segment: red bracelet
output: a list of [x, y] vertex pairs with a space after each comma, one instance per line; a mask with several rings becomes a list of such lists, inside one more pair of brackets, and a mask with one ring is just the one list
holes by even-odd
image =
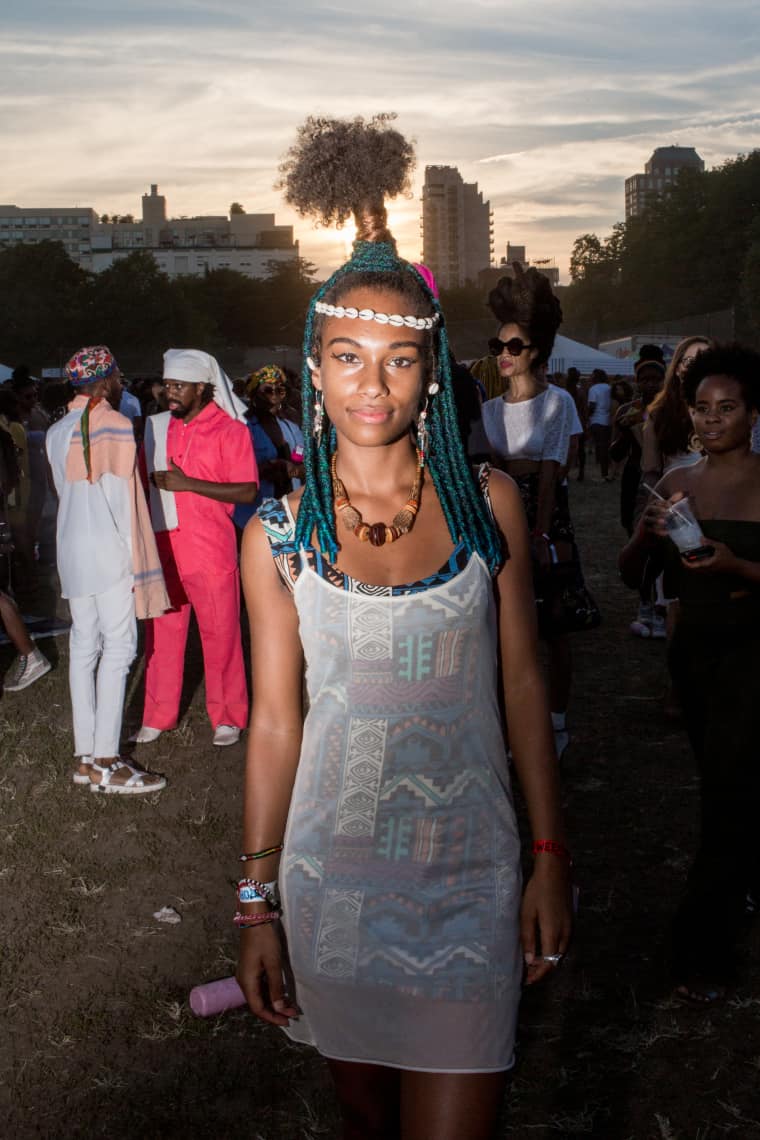
[[238, 928], [245, 929], [252, 926], [267, 924], [271, 923], [279, 919], [280, 915], [278, 911], [270, 911], [268, 912], [244, 913], [237, 912], [233, 918], [233, 922]]
[[559, 842], [551, 840], [537, 840], [533, 842], [532, 852], [534, 856], [540, 853], [549, 853], [566, 859], [569, 864], [572, 864], [572, 858], [569, 849], [563, 844]]

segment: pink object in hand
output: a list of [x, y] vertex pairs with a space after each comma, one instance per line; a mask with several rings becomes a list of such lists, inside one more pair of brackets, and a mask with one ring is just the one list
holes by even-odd
[[197, 986], [192, 989], [189, 996], [189, 1002], [192, 1012], [198, 1016], [207, 1017], [222, 1013], [230, 1009], [238, 1008], [246, 1004], [246, 999], [235, 977], [228, 977]]

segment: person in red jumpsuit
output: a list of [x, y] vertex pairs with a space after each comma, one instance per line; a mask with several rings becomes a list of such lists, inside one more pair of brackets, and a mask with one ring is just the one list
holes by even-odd
[[250, 436], [244, 421], [245, 407], [233, 393], [230, 382], [213, 357], [200, 350], [169, 350], [164, 355], [164, 380], [168, 411], [148, 418], [144, 454], [145, 466], [151, 482], [151, 513], [173, 610], [146, 625], [146, 686], [142, 726], [132, 739], [147, 744], [177, 726], [191, 607], [196, 615], [204, 658], [207, 712], [214, 731], [213, 743], [220, 746], [235, 744], [248, 720], [248, 694], [242, 652], [240, 622], [240, 586], [236, 538], [232, 515], [235, 503], [251, 503], [257, 494], [258, 474]]

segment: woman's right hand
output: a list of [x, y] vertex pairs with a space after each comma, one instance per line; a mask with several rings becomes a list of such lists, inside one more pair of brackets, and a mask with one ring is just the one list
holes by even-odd
[[668, 533], [666, 525], [666, 520], [670, 506], [686, 497], [683, 492], [677, 491], [666, 500], [651, 497], [641, 517], [641, 526], [644, 532], [659, 537], [666, 537]]
[[278, 923], [271, 923], [240, 930], [240, 948], [236, 978], [245, 996], [251, 1011], [261, 1020], [277, 1026], [288, 1026], [290, 1019], [299, 1017], [299, 1012], [286, 992], [284, 979], [282, 943]]

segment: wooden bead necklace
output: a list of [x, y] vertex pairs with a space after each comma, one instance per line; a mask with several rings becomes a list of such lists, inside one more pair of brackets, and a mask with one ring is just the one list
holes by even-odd
[[389, 527], [385, 523], [365, 524], [360, 513], [351, 503], [343, 483], [338, 476], [336, 470], [337, 452], [333, 453], [331, 460], [331, 475], [335, 509], [339, 512], [345, 527], [354, 533], [360, 541], [367, 542], [376, 547], [395, 541], [411, 529], [419, 509], [424, 465], [424, 459], [421, 451], [417, 448], [417, 473], [408, 498], [404, 506], [394, 517]]

